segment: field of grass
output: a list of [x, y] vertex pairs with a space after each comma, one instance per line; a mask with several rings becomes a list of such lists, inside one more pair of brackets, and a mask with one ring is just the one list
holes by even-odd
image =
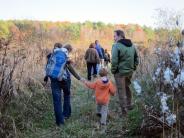
[[112, 138], [118, 138], [125, 137], [124, 134], [128, 131], [126, 127], [128, 126], [127, 121], [121, 114], [119, 107], [117, 96], [112, 97], [109, 106], [108, 126], [102, 128], [99, 124], [99, 119], [96, 115], [95, 104], [95, 100], [93, 96], [93, 91], [88, 89], [83, 86], [80, 82], [74, 81], [72, 87], [72, 94], [71, 98], [72, 106], [72, 114], [71, 118], [65, 121], [65, 125], [58, 127], [55, 124], [54, 114], [53, 111], [52, 96], [50, 90], [46, 88], [45, 93], [41, 92], [39, 97], [35, 99], [35, 103], [39, 104], [38, 103], [39, 98], [43, 99], [40, 99], [41, 102], [44, 98], [45, 99], [43, 103], [39, 103], [44, 107], [43, 111], [39, 111], [38, 114], [39, 118], [35, 117], [38, 116], [33, 112], [34, 116], [30, 123], [31, 125], [24, 131], [22, 131], [20, 137], [35, 138], [35, 137], [42, 138], [96, 138], [105, 138], [103, 137]]

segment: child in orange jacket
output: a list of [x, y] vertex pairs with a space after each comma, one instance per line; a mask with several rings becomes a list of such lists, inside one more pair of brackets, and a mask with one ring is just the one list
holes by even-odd
[[107, 116], [108, 112], [108, 104], [110, 99], [110, 95], [114, 96], [113, 95], [115, 94], [116, 90], [115, 86], [113, 84], [107, 77], [108, 72], [107, 71], [105, 68], [101, 68], [99, 72], [100, 78], [101, 79], [97, 79], [95, 82], [91, 82], [85, 81], [84, 82], [87, 87], [95, 90], [95, 95], [97, 107], [97, 116], [101, 117], [100, 121], [101, 125], [106, 125]]

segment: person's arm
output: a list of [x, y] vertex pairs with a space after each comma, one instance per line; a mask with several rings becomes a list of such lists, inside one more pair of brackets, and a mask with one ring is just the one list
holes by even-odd
[[110, 82], [110, 90], [109, 91], [112, 96], [114, 96], [116, 91], [116, 88], [112, 82]]
[[[48, 63], [49, 63], [49, 59], [51, 58], [52, 54], [53, 53], [49, 53], [47, 56], [47, 62], [45, 66], [45, 71]], [[45, 72], [44, 82], [47, 83], [48, 81], [48, 77], [46, 73]]]
[[97, 46], [96, 49], [98, 53], [100, 58], [103, 58], [102, 51], [100, 46]]
[[108, 52], [108, 62], [110, 62], [110, 54]]
[[71, 74], [78, 80], [81, 80], [81, 77], [80, 77], [72, 66], [71, 64], [66, 64], [66, 66]]
[[105, 55], [104, 49], [101, 47], [102, 55], [102, 59], [104, 59]]
[[85, 53], [84, 59], [87, 60], [88, 51], [88, 49]]
[[111, 70], [112, 74], [115, 74], [117, 72], [118, 68], [118, 59], [119, 61], [118, 56], [118, 50], [117, 45], [114, 45], [112, 49], [112, 53], [111, 64]]
[[96, 87], [96, 82], [91, 82], [85, 81], [85, 85], [89, 88], [91, 89], [95, 89]]
[[96, 49], [95, 50], [95, 58], [97, 62], [98, 65], [100, 62], [100, 58]]
[[136, 70], [137, 67], [139, 63], [139, 59], [136, 48], [135, 50], [134, 59], [134, 69]]
[[44, 80], [45, 83], [49, 82], [48, 81], [48, 77], [49, 76], [45, 75]]
[[49, 53], [47, 56], [47, 62], [49, 59], [52, 55], [52, 53]]
[[100, 55], [101, 59], [104, 59], [102, 48], [100, 45], [99, 52], [100, 50], [100, 53], [101, 57]]

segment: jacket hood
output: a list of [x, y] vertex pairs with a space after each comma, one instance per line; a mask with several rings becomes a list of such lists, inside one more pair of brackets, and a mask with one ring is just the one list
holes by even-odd
[[133, 45], [130, 39], [121, 39], [117, 42], [120, 43], [128, 47], [131, 47]]
[[97, 81], [97, 83], [100, 87], [100, 88], [104, 89], [102, 88], [106, 88], [110, 86], [110, 82], [109, 82], [108, 78], [105, 78], [103, 77]]
[[55, 47], [54, 52], [60, 51], [64, 52], [67, 57], [69, 57], [69, 54], [67, 49], [65, 48], [56, 48]]

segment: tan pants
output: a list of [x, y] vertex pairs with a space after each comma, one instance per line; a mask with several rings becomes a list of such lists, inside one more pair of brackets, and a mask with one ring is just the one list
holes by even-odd
[[132, 95], [131, 91], [129, 87], [131, 83], [131, 79], [132, 75], [126, 76], [122, 76], [118, 74], [116, 74], [114, 75], [115, 79], [117, 88], [118, 95], [119, 97], [119, 101], [122, 112], [122, 114], [126, 114], [127, 110], [127, 108], [131, 107], [132, 105], [131, 100], [132, 102]]

